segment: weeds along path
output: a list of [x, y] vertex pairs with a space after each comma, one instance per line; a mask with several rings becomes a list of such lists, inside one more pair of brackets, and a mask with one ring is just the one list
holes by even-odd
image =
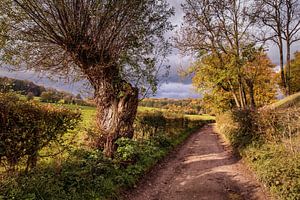
[[257, 200], [270, 199], [265, 193], [262, 187], [256, 181], [251, 174], [239, 160], [233, 157], [231, 152], [225, 146], [214, 131], [214, 125], [208, 125], [190, 137], [181, 148], [171, 154], [170, 157], [154, 169], [150, 173], [138, 186], [138, 187], [124, 198], [134, 200], [252, 200]]

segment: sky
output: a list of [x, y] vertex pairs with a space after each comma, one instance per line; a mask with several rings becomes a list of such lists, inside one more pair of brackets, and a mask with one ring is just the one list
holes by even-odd
[[[191, 78], [183, 78], [178, 75], [178, 71], [185, 69], [189, 66], [192, 61], [192, 57], [185, 56], [181, 54], [178, 50], [174, 49], [168, 57], [166, 61], [167, 65], [171, 66], [169, 76], [165, 78], [160, 81], [158, 90], [155, 97], [160, 98], [198, 98], [202, 96], [196, 92], [192, 85]], [[65, 90], [71, 92], [75, 94], [79, 93], [86, 93], [86, 88], [80, 83], [64, 83], [64, 81], [59, 81], [54, 82], [45, 77], [38, 75], [32, 71], [26, 71], [10, 72], [5, 69], [0, 69], [0, 76], [5, 76], [20, 79], [25, 79], [33, 81], [38, 84], [54, 88], [61, 90]], [[171, 18], [171, 22], [176, 26], [174, 31], [167, 34], [169, 37], [173, 37], [179, 28], [183, 21], [184, 14], [181, 8], [181, 4], [184, 3], [184, 0], [168, 0], [170, 5], [175, 8], [175, 15]], [[272, 61], [275, 65], [279, 65], [279, 59], [278, 52], [277, 48], [273, 45], [269, 45], [268, 54]], [[299, 49], [300, 44], [298, 43], [292, 47], [292, 51]]]

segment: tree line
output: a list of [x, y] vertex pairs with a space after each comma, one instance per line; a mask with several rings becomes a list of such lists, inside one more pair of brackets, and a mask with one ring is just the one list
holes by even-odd
[[142, 100], [139, 104], [140, 106], [158, 108], [167, 110], [171, 112], [186, 114], [193, 114], [191, 115], [200, 114], [205, 114], [209, 112], [205, 107], [204, 108], [203, 101], [200, 99], [178, 99], [158, 98], [147, 98]]
[[41, 102], [53, 103], [57, 103], [59, 102], [67, 104], [71, 104], [84, 105], [94, 106], [94, 104], [83, 99], [80, 94], [75, 95], [71, 93], [63, 91], [59, 91], [55, 89], [51, 88], [46, 88], [43, 86], [38, 85], [30, 81], [26, 80], [22, 80], [5, 77], [0, 77], [0, 92], [5, 93], [13, 91], [25, 96], [26, 96], [27, 100], [32, 100], [35, 98], [33, 97], [38, 97]]

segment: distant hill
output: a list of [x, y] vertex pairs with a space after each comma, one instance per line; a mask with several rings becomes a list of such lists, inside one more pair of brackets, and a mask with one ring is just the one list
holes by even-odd
[[38, 97], [44, 92], [48, 90], [44, 87], [36, 84], [30, 81], [24, 80], [15, 79], [6, 77], [0, 77], [0, 91], [3, 92], [13, 91], [18, 92], [23, 95], [28, 95], [26, 94], [31, 93], [35, 96], [39, 96]]
[[0, 77], [0, 92], [16, 92], [29, 98], [38, 97], [41, 102], [55, 103], [60, 102], [68, 104], [89, 105], [89, 106], [93, 105], [93, 103], [89, 101], [83, 100], [79, 93], [76, 97], [74, 94], [67, 92], [63, 91], [59, 91], [55, 89], [51, 88], [47, 88], [43, 86], [39, 85], [27, 80], [21, 80], [12, 78], [4, 77]]

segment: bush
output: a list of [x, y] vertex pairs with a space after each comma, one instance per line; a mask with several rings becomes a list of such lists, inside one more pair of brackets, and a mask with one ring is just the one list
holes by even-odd
[[271, 109], [261, 110], [259, 114], [259, 118], [260, 130], [261, 133], [265, 134], [265, 138], [269, 140], [270, 141], [280, 141], [286, 138], [290, 138], [300, 133], [300, 107], [289, 107], [291, 108], [283, 109], [277, 109], [275, 110]]
[[227, 112], [224, 114], [217, 116], [217, 127], [220, 133], [222, 133], [225, 137], [229, 141], [236, 151], [241, 150], [245, 148], [249, 145], [255, 142], [260, 142], [261, 138], [259, 133], [258, 132], [258, 128], [256, 112], [249, 110], [235, 110], [233, 111]]
[[163, 114], [162, 112], [155, 111], [153, 112], [147, 112], [139, 113], [137, 117], [136, 116], [135, 129], [136, 133], [135, 134], [136, 138], [148, 139], [155, 135], [157, 133], [165, 130], [166, 123], [166, 119]]
[[58, 168], [53, 165], [40, 166], [34, 170], [26, 174], [22, 173], [14, 177], [10, 177], [4, 182], [2, 181], [0, 185], [0, 199], [50, 199], [48, 200], [57, 199], [73, 200], [92, 199], [107, 199], [108, 196], [113, 197], [116, 192], [117, 183], [113, 180], [121, 173], [117, 171], [116, 167], [112, 161], [103, 157], [102, 152], [96, 151], [77, 150], [72, 152], [59, 168]]
[[19, 100], [15, 95], [9, 94], [4, 94], [0, 93], [0, 127], [1, 125], [0, 134], [0, 160], [1, 164], [10, 170], [15, 170], [16, 166], [22, 161], [25, 161], [27, 169], [35, 167], [39, 151], [51, 142], [56, 140], [64, 135], [69, 129], [74, 129], [80, 118], [80, 113], [70, 111], [66, 109], [46, 106], [32, 102], [27, 102]]
[[138, 142], [127, 138], [119, 138], [116, 143], [117, 143], [118, 147], [116, 152], [115, 154], [115, 158], [119, 161], [123, 163], [132, 163], [136, 162], [139, 158], [139, 155], [141, 150]]
[[53, 103], [57, 103], [60, 99], [61, 101], [61, 97], [54, 91], [45, 91], [41, 93], [40, 97], [40, 101], [42, 102]]

